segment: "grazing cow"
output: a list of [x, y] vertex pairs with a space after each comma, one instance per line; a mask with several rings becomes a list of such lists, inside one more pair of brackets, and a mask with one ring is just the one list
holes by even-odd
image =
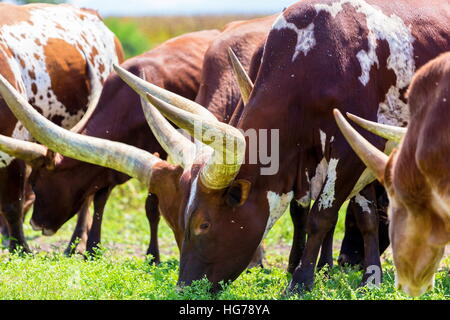
[[[244, 104], [240, 104], [236, 113], [234, 111], [241, 97], [236, 81], [232, 74], [231, 66], [228, 60], [228, 47], [233, 51], [245, 70], [250, 70], [249, 76], [251, 80], [255, 79], [259, 68], [266, 37], [277, 15], [264, 18], [233, 22], [226, 26], [221, 36], [212, 43], [205, 56], [202, 74], [202, 83], [195, 101], [210, 111], [219, 121], [236, 125]], [[300, 206], [294, 198], [290, 204], [290, 211], [294, 227], [294, 234], [289, 261], [288, 271], [292, 273], [300, 260], [305, 240], [304, 223], [309, 207]], [[346, 231], [347, 236], [343, 249], [346, 257], [354, 259], [363, 255], [364, 251], [363, 244], [359, 229], [355, 228], [356, 237]], [[332, 232], [323, 243], [319, 265], [332, 264]], [[384, 251], [389, 243], [386, 231], [388, 226], [380, 221], [380, 239], [381, 243], [380, 252]], [[361, 211], [361, 207], [354, 201], [349, 205], [349, 210], [358, 215]], [[358, 246], [357, 250], [345, 250], [353, 245]], [[166, 213], [171, 216], [175, 216], [179, 213]], [[342, 260], [342, 263], [348, 263], [348, 260]], [[162, 208], [163, 212], [169, 208]], [[256, 261], [260, 259], [252, 259]]]
[[[434, 286], [434, 275], [445, 252], [445, 247], [450, 241], [450, 171], [448, 167], [448, 158], [450, 154], [450, 129], [448, 125], [450, 121], [450, 53], [445, 53], [426, 64], [417, 71], [407, 92], [410, 116], [408, 129], [397, 151], [392, 153], [390, 157], [379, 151], [353, 129], [339, 112], [335, 110], [336, 121], [352, 147], [363, 161], [374, 173], [377, 178], [386, 188], [389, 198], [390, 236], [396, 272], [396, 285], [412, 296], [419, 296]], [[351, 117], [364, 126], [360, 119]], [[371, 124], [376, 129], [377, 124]]]
[[[69, 5], [57, 5], [37, 4], [21, 6], [0, 3], [0, 72], [28, 101], [37, 110], [53, 122], [66, 128], [71, 128], [79, 121], [89, 105], [95, 105], [102, 84], [112, 70], [112, 64], [123, 61], [123, 53], [120, 43], [114, 35], [104, 24], [96, 12], [85, 9], [78, 9]], [[20, 247], [25, 251], [30, 251], [23, 234], [23, 215], [25, 175], [25, 166], [23, 162], [3, 152], [0, 155], [0, 183], [1, 211], [7, 222], [10, 238], [10, 251]], [[27, 131], [12, 114], [4, 101], [0, 99], [0, 115], [2, 120], [0, 126], [0, 134], [24, 140], [31, 138]]]
[[[179, 283], [188, 284], [205, 276], [216, 285], [222, 280], [233, 280], [245, 269], [264, 235], [293, 199], [308, 201], [312, 192], [303, 193], [310, 186], [317, 191], [317, 176], [326, 176], [308, 218], [308, 237], [301, 262], [294, 273], [290, 288], [312, 286], [318, 252], [325, 236], [336, 222], [338, 209], [349, 196], [357, 195], [355, 199], [363, 209], [362, 218], [372, 221], [372, 225], [379, 225], [373, 206], [360, 191], [370, 179], [359, 180], [365, 168], [340, 134], [330, 111], [337, 106], [346, 111], [358, 111], [370, 119], [380, 117], [382, 122], [405, 124], [408, 119], [401, 96], [411, 79], [416, 68], [449, 48], [448, 4], [442, 1], [402, 0], [394, 2], [354, 0], [304, 0], [288, 8], [275, 22], [266, 42], [262, 60], [252, 92], [234, 128], [205, 113], [202, 106], [150, 85], [123, 70], [122, 74], [135, 88], [148, 93], [147, 100], [173, 122], [204, 143], [194, 162], [190, 156], [195, 146], [188, 140], [183, 140], [173, 132], [169, 135], [161, 134], [172, 148], [171, 153], [183, 166], [174, 166], [147, 152], [124, 144], [75, 134], [52, 124], [32, 109], [4, 80], [0, 89], [9, 106], [37, 140], [52, 149], [68, 156], [123, 172], [142, 181], [152, 190], [158, 186], [164, 186], [166, 194], [175, 194], [180, 201], [180, 217], [186, 225], [181, 252]], [[273, 162], [243, 163], [245, 156], [255, 154], [242, 131], [249, 133], [254, 129], [274, 131], [268, 147], [274, 154]], [[157, 119], [157, 113], [147, 103], [145, 112]], [[379, 147], [385, 146], [385, 139], [371, 137]], [[376, 261], [367, 261], [365, 267], [381, 264]], [[284, 156], [277, 159], [276, 150]], [[364, 277], [372, 275], [366, 271]]]

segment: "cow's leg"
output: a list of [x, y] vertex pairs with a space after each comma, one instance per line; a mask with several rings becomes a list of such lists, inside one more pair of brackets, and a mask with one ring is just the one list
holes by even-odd
[[102, 219], [106, 203], [113, 188], [107, 187], [96, 192], [94, 196], [94, 212], [92, 224], [89, 232], [87, 241], [86, 250], [89, 253], [95, 253], [95, 250], [101, 241], [101, 229]]
[[2, 237], [2, 245], [6, 247], [10, 246], [9, 245], [9, 234], [8, 229], [7, 222], [4, 216], [2, 215], [0, 215], [0, 233]]
[[363, 261], [364, 273], [361, 285], [370, 284], [379, 285], [382, 280], [382, 272], [380, 259], [378, 231], [379, 219], [376, 207], [374, 201], [376, 199], [375, 192], [373, 185], [371, 184], [364, 189], [355, 197], [355, 201], [361, 208], [360, 213], [355, 215], [357, 225], [362, 235], [364, 242], [364, 259]]
[[347, 265], [352, 266], [361, 266], [363, 261], [364, 249], [363, 237], [357, 225], [355, 215], [358, 214], [357, 206], [354, 198], [352, 198], [349, 203], [346, 214], [345, 225], [345, 233], [343, 241], [342, 241], [340, 254], [338, 260], [338, 264], [341, 266]]
[[320, 252], [320, 257], [317, 266], [318, 270], [320, 270], [324, 267], [327, 266], [332, 267], [333, 265], [333, 238], [334, 234], [335, 226], [332, 226], [332, 227], [327, 233], [322, 243], [322, 244]]
[[306, 239], [306, 226], [307, 218], [309, 210], [309, 205], [304, 207], [299, 204], [296, 200], [292, 200], [290, 204], [290, 213], [294, 229], [292, 246], [289, 257], [288, 272], [293, 273], [295, 269], [299, 264], [304, 250]]
[[[345, 156], [332, 156], [329, 162], [327, 177], [321, 191], [308, 216], [307, 231], [308, 236], [305, 248], [300, 265], [296, 268], [288, 290], [301, 290], [302, 288], [311, 289], [314, 282], [314, 274], [316, 263], [320, 248], [328, 232], [334, 228], [338, 218], [338, 211], [351, 191], [363, 169], [362, 163], [352, 153]], [[341, 145], [336, 141], [336, 145]]]
[[379, 220], [378, 235], [379, 233], [379, 248], [380, 254], [381, 256], [390, 244], [389, 233], [389, 223], [387, 215], [387, 211], [389, 204], [389, 202], [386, 191], [382, 185], [376, 182], [375, 188], [377, 199], [376, 203]]
[[35, 199], [35, 195], [30, 184], [28, 183], [29, 182], [25, 183], [25, 189], [24, 193], [25, 195], [23, 207], [23, 218], [25, 218], [25, 216], [30, 209], [34, 203]]
[[0, 181], [1, 203], [2, 212], [8, 225], [9, 240], [9, 250], [12, 252], [19, 250], [26, 253], [31, 253], [25, 238], [23, 228], [23, 206], [25, 178], [25, 165], [23, 161], [14, 159], [8, 167], [0, 169]]
[[92, 223], [92, 218], [90, 214], [89, 208], [92, 201], [92, 197], [88, 197], [83, 204], [77, 216], [77, 223], [76, 225], [70, 241], [69, 242], [68, 246], [65, 251], [65, 255], [72, 255], [75, 253], [82, 253], [85, 249], [89, 231]]
[[149, 194], [147, 198], [145, 207], [146, 211], [147, 218], [149, 222], [150, 228], [150, 241], [148, 249], [146, 255], [152, 255], [153, 259], [152, 259], [151, 263], [156, 264], [160, 264], [160, 256], [158, 240], [158, 228], [160, 219], [160, 215], [158, 205], [158, 200], [157, 196], [153, 194]]

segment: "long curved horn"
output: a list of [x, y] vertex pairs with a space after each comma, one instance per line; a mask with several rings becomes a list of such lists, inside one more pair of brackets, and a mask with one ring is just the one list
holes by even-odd
[[232, 65], [233, 71], [239, 86], [241, 94], [244, 104], [248, 103], [250, 95], [253, 89], [253, 84], [250, 78], [246, 72], [244, 68], [235, 54], [231, 47], [229, 47], [228, 50], [229, 57]]
[[110, 168], [124, 173], [139, 180], [147, 185], [150, 183], [153, 165], [162, 160], [149, 153], [134, 147], [125, 144], [82, 135], [63, 129], [50, 121], [38, 113], [7, 81], [7, 80], [0, 75], [0, 93], [13, 113], [37, 140], [51, 149], [71, 158]]
[[90, 97], [86, 111], [80, 120], [71, 130], [73, 132], [78, 132], [83, 129], [95, 110], [100, 99], [102, 91], [102, 86], [99, 79], [94, 75], [94, 68], [88, 57], [85, 58], [87, 62], [87, 67], [89, 76], [91, 83], [91, 93]]
[[407, 131], [407, 128], [388, 125], [370, 121], [357, 116], [350, 113], [347, 113], [348, 118], [363, 128], [375, 134], [388, 140], [399, 143]]
[[148, 124], [157, 140], [174, 162], [184, 168], [194, 161], [196, 149], [194, 143], [184, 136], [172, 126], [156, 108], [145, 99], [141, 97], [141, 104]]
[[164, 89], [159, 87], [144, 80], [140, 78], [119, 66], [114, 64], [114, 68], [117, 74], [134, 90], [143, 97], [147, 94], [151, 94], [164, 101], [170, 104], [172, 104], [184, 110], [197, 115], [201, 116], [206, 119], [213, 121], [218, 121], [216, 117], [209, 111], [202, 106], [190, 100]]
[[388, 156], [379, 150], [370, 143], [363, 137], [348, 123], [339, 110], [335, 109], [334, 108], [333, 113], [336, 121], [339, 128], [346, 139], [355, 152], [359, 157], [374, 174], [377, 179], [381, 182], [383, 182], [384, 174], [385, 170], [388, 160]]
[[180, 109], [165, 102], [153, 96], [148, 94], [147, 98], [151, 104], [155, 106], [162, 114], [181, 128], [185, 129], [195, 138], [212, 147], [214, 151], [212, 155], [202, 169], [200, 177], [204, 185], [209, 188], [217, 190], [227, 187], [234, 179], [237, 174], [244, 159], [246, 145], [245, 138], [239, 130], [226, 124], [216, 121], [207, 120], [202, 117]]
[[8, 154], [14, 157], [18, 158], [27, 162], [32, 162], [37, 159], [46, 156], [47, 152], [47, 148], [39, 144], [22, 140], [9, 137], [8, 136], [0, 135], [0, 151]]

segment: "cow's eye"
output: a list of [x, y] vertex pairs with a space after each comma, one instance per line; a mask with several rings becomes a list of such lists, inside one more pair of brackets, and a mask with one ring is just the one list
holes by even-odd
[[203, 231], [207, 230], [210, 226], [210, 223], [206, 223], [208, 222], [204, 223], [203, 222], [200, 226], [200, 229]]

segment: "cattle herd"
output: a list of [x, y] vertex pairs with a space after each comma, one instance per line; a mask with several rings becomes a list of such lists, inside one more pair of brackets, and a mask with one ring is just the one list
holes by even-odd
[[[23, 232], [23, 217], [33, 203], [31, 226], [50, 236], [76, 214], [79, 219], [66, 253], [73, 253], [75, 240], [82, 239], [77, 249], [92, 252], [100, 242], [102, 215], [112, 188], [135, 177], [149, 189], [145, 207], [150, 226], [149, 253], [160, 263], [157, 234], [160, 215], [168, 222], [180, 251], [179, 286], [187, 285], [206, 276], [217, 290], [221, 281], [234, 281], [249, 265], [262, 264], [261, 240], [289, 205], [294, 231], [288, 270], [293, 275], [287, 291], [296, 292], [313, 288], [315, 269], [332, 264], [333, 235], [340, 207], [349, 199], [345, 234], [338, 263], [363, 266], [361, 285], [368, 285], [376, 269], [381, 274], [380, 254], [391, 244], [396, 272], [396, 287], [415, 297], [433, 288], [435, 274], [450, 239], [450, 63], [450, 2], [439, 0], [301, 0], [274, 16], [230, 23], [222, 30], [207, 30], [181, 35], [124, 62], [121, 44], [94, 11], [63, 5], [34, 4], [22, 6], [0, 3], [0, 196], [2, 233], [8, 237], [10, 250], [30, 251]], [[267, 161], [250, 159], [264, 148], [277, 156], [276, 170], [269, 173]], [[344, 116], [363, 128], [357, 131]], [[256, 148], [251, 141], [256, 135], [260, 141]], [[91, 223], [89, 207], [95, 205]], [[261, 131], [272, 137], [262, 140]]]

